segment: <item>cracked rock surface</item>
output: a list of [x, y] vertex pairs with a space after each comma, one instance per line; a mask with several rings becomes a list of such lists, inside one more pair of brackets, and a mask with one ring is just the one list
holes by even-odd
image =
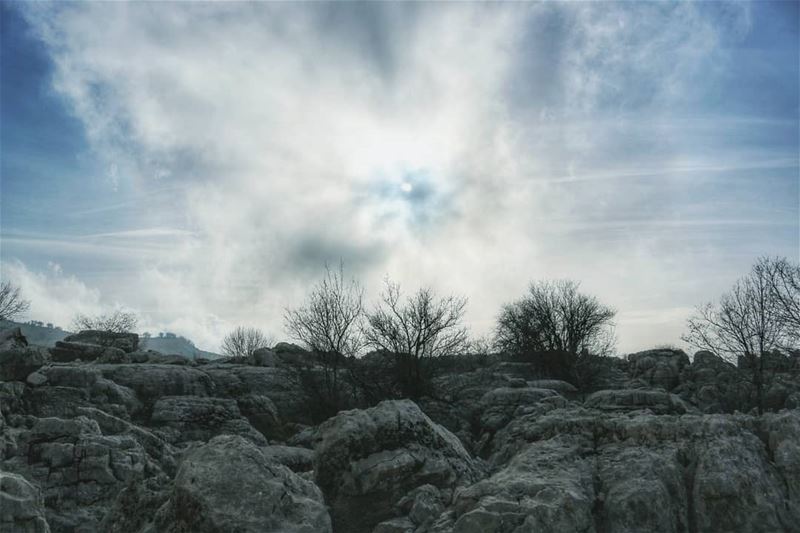
[[677, 533], [800, 532], [800, 405], [797, 361], [780, 360], [782, 371], [768, 392], [770, 412], [760, 415], [735, 412], [736, 406], [746, 404], [750, 393], [739, 369], [704, 351], [691, 360], [678, 350], [650, 350], [616, 362], [604, 388], [582, 395], [568, 382], [532, 378], [521, 364], [507, 362], [475, 370], [441, 374], [433, 381], [433, 394], [418, 401], [387, 400], [367, 408], [346, 410], [315, 426], [308, 414], [309, 399], [290, 360], [311, 364], [300, 348], [279, 347], [257, 360], [236, 363], [200, 362], [139, 350], [137, 338], [84, 331], [49, 352], [29, 346], [18, 331], [0, 334], [0, 530], [23, 533], [160, 533], [264, 532], [379, 533], [672, 532]]

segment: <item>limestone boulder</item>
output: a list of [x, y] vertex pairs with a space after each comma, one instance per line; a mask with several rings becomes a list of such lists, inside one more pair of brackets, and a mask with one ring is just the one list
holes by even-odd
[[50, 533], [50, 529], [45, 516], [43, 498], [39, 489], [23, 477], [16, 474], [0, 471], [0, 530], [17, 533]]
[[214, 533], [226, 531], [241, 533], [332, 533], [331, 520], [319, 488], [272, 459], [259, 448], [247, 440], [238, 436], [226, 435], [217, 437], [192, 451], [182, 462], [170, 491], [167, 503], [160, 509], [156, 518], [156, 530], [166, 533], [190, 532], [197, 533]]
[[253, 351], [252, 355], [248, 359], [248, 363], [257, 366], [261, 366], [268, 367], [275, 366], [276, 362], [276, 355], [270, 348], [260, 348]]
[[96, 407], [117, 416], [128, 418], [142, 410], [143, 404], [138, 398], [134, 390], [104, 377], [100, 365], [54, 364], [43, 368], [36, 372], [36, 381], [42, 384], [25, 393], [31, 414], [41, 417], [55, 416], [64, 418], [73, 416], [77, 407]]
[[139, 345], [139, 336], [134, 333], [117, 332], [94, 330], [83, 330], [81, 332], [67, 336], [64, 340], [68, 342], [75, 342], [115, 348], [127, 353], [133, 352], [137, 350]]
[[162, 364], [124, 364], [120, 365], [93, 365], [103, 378], [132, 390], [143, 405], [152, 406], [160, 397], [171, 396], [215, 396], [215, 386], [213, 381], [205, 372], [191, 367]]
[[550, 379], [539, 379], [526, 382], [528, 386], [533, 388], [548, 389], [553, 390], [565, 397], [571, 399], [576, 398], [579, 392], [577, 388], [572, 384], [562, 380]]
[[308, 408], [309, 399], [300, 382], [298, 375], [293, 369], [277, 367], [258, 367], [246, 365], [226, 365], [212, 364], [202, 367], [203, 371], [211, 381], [216, 392], [215, 396], [237, 398], [249, 395], [255, 395], [267, 397], [276, 407], [283, 421], [307, 423], [312, 422]]
[[240, 412], [250, 423], [253, 427], [268, 439], [283, 439], [285, 436], [285, 431], [279, 416], [277, 408], [272, 400], [267, 397], [262, 395], [249, 394], [239, 397], [236, 401]]
[[99, 531], [99, 524], [119, 491], [127, 485], [138, 482], [150, 471], [157, 470], [158, 466], [150, 460], [142, 446], [131, 435], [103, 435], [95, 421], [82, 416], [73, 419], [43, 418], [29, 420], [30, 427], [25, 426], [14, 428], [16, 444], [0, 465], [3, 470], [23, 476], [41, 489], [45, 505], [46, 520], [53, 532], [86, 531]]
[[4, 329], [0, 332], [0, 352], [15, 348], [23, 348], [29, 345], [25, 336], [23, 335], [20, 327], [17, 326]]
[[74, 341], [57, 341], [54, 348], [49, 349], [54, 362], [89, 362], [101, 360], [120, 361], [125, 360], [126, 356], [124, 351], [118, 348]]
[[579, 437], [563, 436], [529, 445], [512, 459], [507, 466], [492, 476], [456, 493], [453, 507], [456, 518], [451, 531], [461, 533], [533, 531], [594, 531], [593, 509], [595, 498], [593, 479], [593, 462], [590, 455], [591, 442]]
[[13, 347], [0, 351], [0, 380], [5, 381], [25, 381], [27, 376], [50, 362], [51, 357], [49, 352], [45, 347], [30, 345]]
[[606, 411], [629, 411], [643, 409], [648, 409], [658, 414], [682, 414], [690, 412], [692, 408], [676, 395], [656, 390], [640, 389], [623, 389], [621, 390], [607, 390], [599, 391], [588, 396], [584, 403], [585, 407]]
[[451, 490], [458, 486], [475, 481], [480, 475], [480, 468], [471, 458], [457, 437], [432, 421], [411, 401], [385, 401], [370, 409], [345, 411], [323, 423], [318, 429], [314, 464], [315, 478], [331, 508], [335, 530], [358, 533], [371, 531], [378, 523], [394, 517], [396, 504], [413, 489], [426, 484], [442, 490]]
[[690, 364], [688, 356], [683, 350], [668, 349], [655, 349], [629, 354], [627, 358], [628, 362], [628, 371], [631, 378], [637, 380], [641, 380], [651, 386], [661, 388], [668, 392], [679, 385], [682, 369]]
[[681, 385], [672, 391], [680, 395], [682, 399], [696, 406], [701, 412], [710, 413], [716, 413], [740, 411], [748, 411], [751, 405], [752, 385], [749, 378], [734, 365], [709, 351], [699, 351], [695, 353], [691, 365], [684, 367], [681, 373]]
[[554, 390], [528, 387], [505, 387], [492, 390], [483, 395], [478, 403], [479, 420], [480, 426], [483, 430], [496, 431], [503, 427], [514, 418], [515, 413], [544, 400], [559, 401], [565, 400]]
[[313, 450], [306, 448], [282, 445], [271, 445], [262, 448], [263, 453], [269, 457], [270, 459], [287, 467], [294, 472], [310, 472], [313, 468], [314, 454]]
[[154, 405], [150, 423], [165, 440], [172, 443], [178, 443], [188, 441], [207, 441], [216, 435], [227, 434], [240, 435], [258, 444], [266, 445], [267, 442], [263, 435], [256, 431], [241, 414], [234, 399], [190, 396], [170, 396], [160, 398]]

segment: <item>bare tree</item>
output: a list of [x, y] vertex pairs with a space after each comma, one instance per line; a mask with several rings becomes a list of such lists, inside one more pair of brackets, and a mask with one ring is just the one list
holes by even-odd
[[138, 324], [138, 319], [135, 313], [118, 309], [111, 313], [94, 316], [90, 316], [78, 313], [73, 319], [72, 326], [75, 331], [88, 330], [96, 330], [113, 332], [118, 333], [126, 333], [134, 331]]
[[580, 387], [587, 387], [596, 369], [596, 359], [612, 353], [615, 345], [614, 324], [615, 310], [602, 304], [595, 297], [579, 292], [580, 283], [568, 280], [533, 282], [523, 298], [504, 306], [499, 316], [495, 334], [495, 344], [498, 350], [532, 362], [535, 370], [544, 375], [569, 379]]
[[19, 287], [15, 286], [9, 281], [5, 281], [0, 284], [0, 320], [12, 320], [29, 309], [30, 302], [22, 298]]
[[687, 333], [683, 336], [683, 340], [701, 349], [709, 350], [747, 370], [750, 374], [759, 412], [763, 412], [763, 402], [766, 374], [766, 354], [785, 345], [786, 329], [783, 319], [784, 312], [774, 289], [773, 271], [762, 260], [755, 264], [750, 273], [736, 282], [729, 292], [724, 293], [717, 304], [708, 303], [697, 308], [695, 315], [687, 320]]
[[466, 298], [453, 296], [438, 298], [430, 288], [421, 288], [413, 295], [403, 299], [399, 285], [387, 279], [380, 303], [368, 317], [368, 327], [364, 328], [367, 344], [378, 350], [393, 354], [396, 358], [402, 374], [404, 394], [412, 398], [417, 398], [425, 392], [425, 387], [428, 377], [426, 363], [434, 358], [461, 354], [469, 345], [468, 332], [461, 324], [467, 302]]
[[341, 401], [340, 380], [340, 372], [345, 358], [355, 356], [363, 346], [360, 324], [363, 316], [363, 289], [355, 279], [345, 280], [344, 267], [341, 261], [337, 271], [326, 265], [326, 275], [311, 291], [302, 307], [291, 309], [285, 311], [285, 327], [292, 337], [300, 342], [311, 351], [318, 363], [322, 366], [324, 383], [320, 401], [326, 402], [333, 414], [337, 411]]
[[785, 258], [777, 258], [761, 257], [756, 265], [768, 278], [778, 310], [779, 319], [784, 329], [784, 340], [786, 344], [785, 348], [796, 348], [800, 342], [800, 264], [794, 263]]
[[273, 344], [273, 340], [259, 329], [252, 327], [245, 327], [239, 326], [223, 338], [221, 349], [223, 353], [231, 357], [239, 359], [243, 359], [252, 355], [254, 351], [260, 348], [268, 348]]

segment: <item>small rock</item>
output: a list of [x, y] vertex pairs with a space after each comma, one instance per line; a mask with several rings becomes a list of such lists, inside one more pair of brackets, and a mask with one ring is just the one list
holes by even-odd
[[47, 383], [48, 379], [46, 375], [42, 373], [37, 371], [37, 372], [30, 373], [26, 379], [26, 382], [33, 387], [37, 387], [43, 385]]

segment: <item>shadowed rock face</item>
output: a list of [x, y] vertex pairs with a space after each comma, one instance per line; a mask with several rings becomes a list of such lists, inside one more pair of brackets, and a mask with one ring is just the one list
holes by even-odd
[[649, 385], [661, 388], [667, 391], [671, 390], [679, 384], [681, 371], [690, 364], [687, 354], [680, 350], [660, 349], [662, 350], [649, 350], [628, 355], [630, 379], [642, 380]]
[[39, 490], [22, 476], [0, 471], [0, 526], [3, 531], [12, 531], [18, 533], [50, 533], [50, 529], [44, 515], [44, 502]]
[[[517, 420], [506, 428], [505, 448], [497, 453], [498, 473], [456, 494], [453, 531], [514, 531], [518, 527], [535, 532], [547, 524], [556, 531], [791, 531], [800, 511], [800, 501], [786, 481], [797, 478], [797, 458], [783, 464], [773, 459], [776, 449], [792, 447], [800, 426], [800, 413], [790, 412], [760, 418], [745, 416], [659, 416], [651, 414], [623, 416], [576, 410], [554, 410], [548, 416]], [[766, 445], [758, 435], [782, 435]]]
[[627, 411], [633, 409], [649, 409], [659, 414], [683, 414], [691, 411], [691, 408], [676, 395], [654, 390], [627, 389], [625, 390], [609, 390], [599, 391], [591, 395], [586, 400], [584, 404], [588, 407], [606, 411]]
[[241, 437], [227, 435], [217, 437], [190, 453], [183, 461], [169, 493], [169, 499], [159, 511], [156, 522], [158, 531], [208, 533], [226, 531], [235, 531], [243, 533], [277, 532], [294, 533], [324, 533], [332, 531], [330, 519], [319, 488], [311, 482], [300, 477], [259, 448]]
[[67, 336], [64, 341], [102, 346], [115, 348], [127, 353], [136, 351], [139, 345], [139, 336], [134, 333], [119, 333], [107, 331], [89, 330], [85, 330], [78, 333]]
[[322, 489], [331, 510], [336, 530], [356, 532], [369, 531], [380, 521], [391, 516], [391, 506], [416, 487], [427, 484], [446, 491], [476, 480], [480, 475], [480, 469], [454, 435], [432, 421], [410, 400], [398, 401], [386, 401], [371, 409], [346, 411], [321, 424], [317, 434], [318, 441], [315, 447], [315, 480]]
[[[740, 370], [711, 354], [699, 353], [690, 365], [674, 351], [646, 351], [619, 364], [626, 374], [610, 388], [584, 397], [567, 383], [549, 380], [530, 381], [507, 365], [436, 377], [433, 398], [383, 402], [372, 408], [343, 411], [316, 427], [308, 426], [307, 397], [292, 367], [281, 366], [285, 349], [245, 365], [173, 361], [153, 352], [125, 352], [121, 348], [87, 343], [91, 350], [115, 350], [125, 355], [116, 364], [105, 359], [65, 363], [17, 356], [29, 347], [17, 334], [0, 337], [0, 373], [14, 380], [0, 381], [0, 531], [69, 533], [171, 533], [241, 531], [372, 533], [519, 533], [528, 531], [661, 532], [800, 531], [800, 410], [788, 409], [763, 415], [708, 414], [742, 398]], [[776, 408], [791, 407], [791, 395], [800, 389], [793, 365], [785, 365], [772, 400]]]

